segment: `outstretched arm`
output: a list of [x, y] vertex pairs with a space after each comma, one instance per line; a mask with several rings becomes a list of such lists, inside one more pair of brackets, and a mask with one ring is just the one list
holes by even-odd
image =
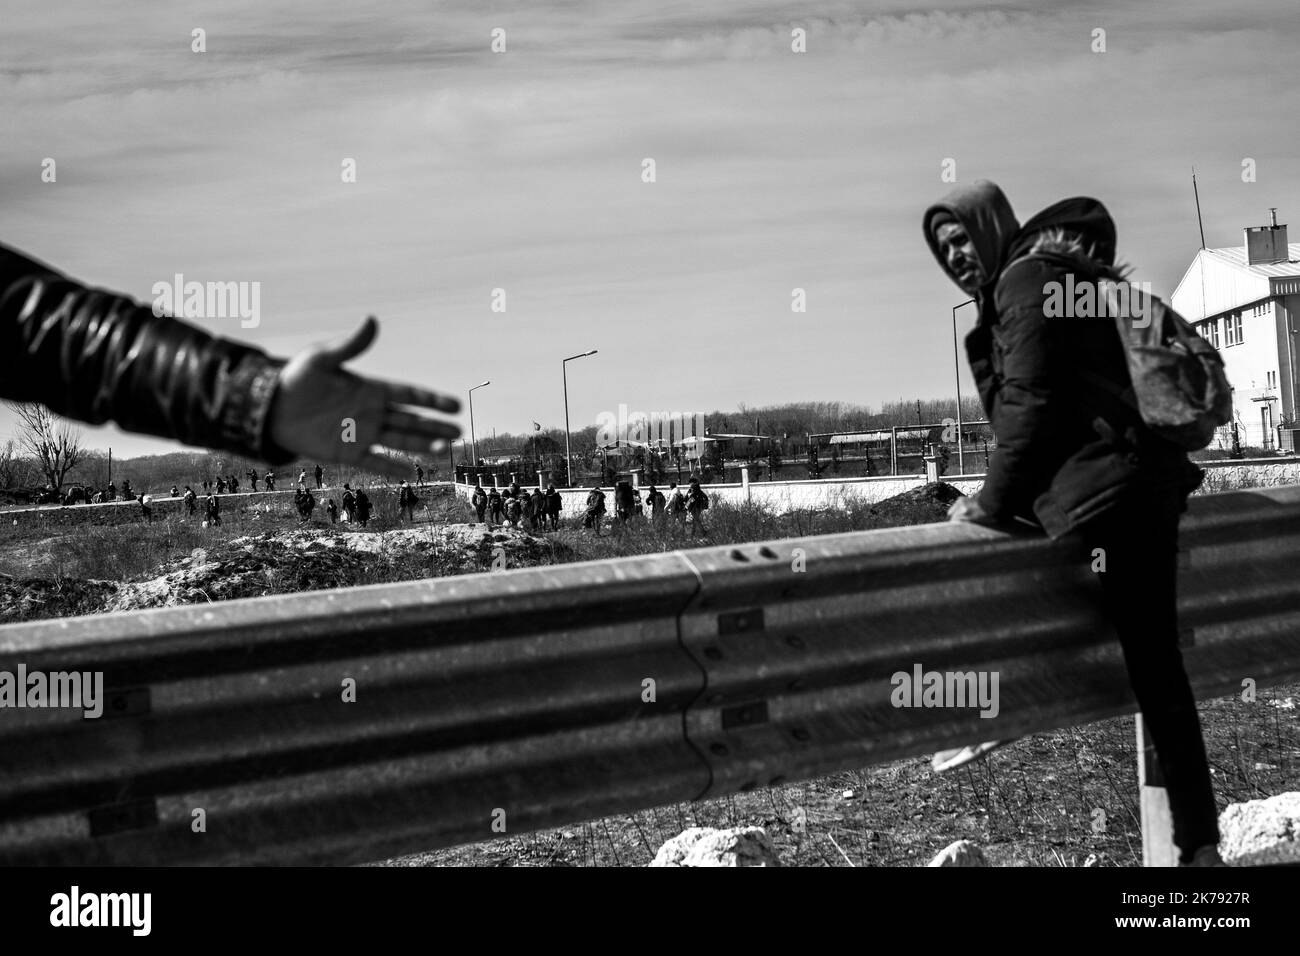
[[460, 433], [456, 425], [430, 417], [429, 412], [456, 413], [459, 400], [414, 386], [361, 377], [340, 367], [373, 344], [379, 325], [373, 317], [339, 343], [311, 348], [288, 361], [270, 356], [254, 347], [212, 335], [188, 322], [153, 315], [152, 309], [127, 297], [80, 284], [10, 248], [0, 245], [0, 398], [44, 404], [56, 413], [93, 424], [114, 422], [124, 429], [227, 450], [281, 465], [301, 455], [397, 475], [407, 466], [375, 453], [375, 444], [403, 451], [439, 453]]

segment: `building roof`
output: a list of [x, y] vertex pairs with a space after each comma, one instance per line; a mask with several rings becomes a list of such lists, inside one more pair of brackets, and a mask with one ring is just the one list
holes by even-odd
[[1260, 264], [1248, 265], [1246, 261], [1246, 250], [1244, 244], [1223, 248], [1205, 249], [1206, 252], [1224, 261], [1262, 277], [1283, 277], [1300, 276], [1300, 243], [1288, 243], [1288, 261], [1284, 263]]

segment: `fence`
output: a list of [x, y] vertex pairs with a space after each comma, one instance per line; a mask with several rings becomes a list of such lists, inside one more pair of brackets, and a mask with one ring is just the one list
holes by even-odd
[[[1135, 710], [1120, 652], [1095, 608], [1090, 559], [1064, 544], [967, 525], [940, 524], [1, 627], [0, 672], [102, 672], [107, 706], [98, 720], [66, 708], [0, 708], [0, 864], [179, 864], [354, 863], [792, 781], [979, 740], [1070, 726]], [[1300, 575], [1300, 486], [1196, 498], [1181, 535], [1180, 608], [1188, 670], [1199, 697], [1229, 694], [1248, 676], [1261, 685], [1300, 677]], [[891, 701], [891, 674], [925, 670], [999, 673], [1001, 713], [995, 724], [964, 708], [897, 708]]]

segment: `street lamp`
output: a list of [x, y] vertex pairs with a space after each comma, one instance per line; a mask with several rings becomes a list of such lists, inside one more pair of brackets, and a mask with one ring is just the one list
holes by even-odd
[[958, 309], [976, 301], [972, 298], [958, 304], [952, 310], [954, 357], [954, 362], [957, 402], [957, 432], [958, 454], [959, 461], [958, 466], [958, 474], [965, 475], [962, 433], [962, 417], [960, 383], [960, 367], [958, 355], [956, 315]]
[[472, 392], [476, 389], [484, 387], [490, 384], [489, 380], [469, 389], [469, 404], [471, 423], [471, 438], [472, 466], [477, 467], [476, 441], [474, 435], [473, 409], [472, 402]]
[[567, 394], [567, 362], [576, 359], [596, 354], [598, 350], [594, 349], [589, 351], [563, 359], [562, 364], [562, 374], [564, 386], [564, 397], [566, 432], [566, 477], [570, 487], [574, 487], [572, 476], [572, 465], [570, 443], [571, 438]]

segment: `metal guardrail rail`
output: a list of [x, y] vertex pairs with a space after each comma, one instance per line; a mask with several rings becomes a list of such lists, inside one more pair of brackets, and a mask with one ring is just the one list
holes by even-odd
[[[1091, 601], [1090, 556], [1041, 538], [1009, 535], [972, 525], [939, 524], [611, 560], [0, 627], [0, 671], [102, 671], [109, 703], [99, 720], [68, 709], [0, 709], [0, 864], [347, 864], [492, 838], [561, 824], [802, 779], [978, 740], [1074, 725], [1136, 710], [1119, 648]], [[1300, 677], [1300, 486], [1194, 498], [1181, 534], [1180, 611], [1187, 664], [1198, 698]], [[981, 719], [976, 708], [895, 708], [890, 676], [919, 664], [927, 671], [997, 671], [1001, 712], [996, 721]], [[345, 680], [355, 681], [355, 702], [343, 701]]]

